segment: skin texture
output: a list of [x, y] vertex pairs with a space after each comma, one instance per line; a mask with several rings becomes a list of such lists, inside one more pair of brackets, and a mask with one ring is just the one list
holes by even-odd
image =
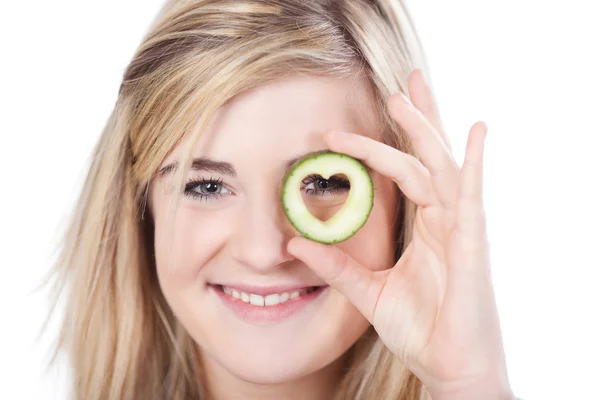
[[[184, 197], [175, 221], [174, 264], [169, 268], [169, 242], [166, 236], [169, 200], [169, 175], [161, 177], [152, 187], [149, 202], [155, 222], [155, 245], [157, 269], [161, 289], [174, 313], [198, 344], [211, 391], [216, 399], [286, 398], [291, 399], [330, 399], [341, 372], [342, 356], [369, 326], [369, 322], [348, 299], [331, 287], [300, 313], [284, 321], [262, 325], [244, 322], [225, 307], [213, 291], [208, 289], [207, 282], [268, 286], [299, 282], [307, 286], [327, 284], [305, 262], [288, 252], [287, 245], [298, 234], [286, 218], [280, 200], [281, 185], [288, 160], [309, 152], [327, 150], [323, 135], [330, 127], [359, 133], [374, 140], [380, 140], [366, 79], [338, 80], [322, 77], [290, 76], [241, 94], [222, 107], [203, 134], [194, 152], [194, 157], [202, 156], [231, 163], [237, 172], [235, 177], [216, 172], [190, 171], [187, 179], [223, 179], [221, 197], [210, 201]], [[393, 224], [399, 199], [399, 189], [392, 180], [374, 171], [374, 205], [368, 221], [356, 235], [337, 246], [367, 268], [379, 272], [394, 263], [394, 238]], [[320, 219], [327, 220], [343, 205], [348, 192], [326, 195], [307, 193], [303, 195], [308, 209]], [[185, 139], [163, 162], [161, 167], [176, 159]]]

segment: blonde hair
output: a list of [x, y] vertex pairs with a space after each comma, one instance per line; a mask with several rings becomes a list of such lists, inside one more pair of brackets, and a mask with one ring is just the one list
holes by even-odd
[[[428, 71], [421, 45], [405, 5], [400, 0], [229, 0], [168, 0], [158, 14], [126, 70], [115, 107], [94, 150], [89, 170], [70, 223], [62, 238], [60, 253], [44, 283], [52, 283], [52, 305], [43, 330], [63, 294], [67, 303], [51, 365], [61, 351], [65, 352], [71, 366], [74, 396], [78, 399], [206, 399], [207, 393], [194, 341], [176, 320], [159, 288], [153, 256], [154, 225], [146, 210], [147, 192], [163, 160], [187, 133], [194, 137], [179, 165], [189, 165], [193, 147], [216, 110], [239, 93], [291, 73], [326, 76], [332, 79], [366, 77], [372, 90], [383, 142], [410, 154], [415, 154], [401, 127], [386, 113], [386, 99], [398, 90], [408, 94], [408, 76], [414, 68]], [[347, 353], [347, 370], [339, 386], [338, 399], [371, 400], [413, 400], [430, 398], [420, 381], [381, 343], [372, 326]], [[397, 258], [411, 240], [415, 205], [401, 196], [397, 222]], [[181, 194], [187, 169], [177, 168], [175, 191]], [[176, 209], [180, 196], [175, 196], [171, 211]]]

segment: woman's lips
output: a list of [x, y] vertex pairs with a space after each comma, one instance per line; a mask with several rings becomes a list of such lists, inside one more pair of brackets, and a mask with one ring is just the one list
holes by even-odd
[[320, 286], [327, 286], [324, 284], [319, 284], [321, 283], [306, 285], [308, 284], [286, 284], [270, 286], [256, 286], [244, 284], [222, 283], [209, 283], [209, 285], [221, 286], [236, 290], [239, 292], [245, 292], [251, 295], [251, 293], [264, 296], [276, 293], [299, 291], [303, 289]]
[[[297, 313], [309, 304], [315, 301], [329, 286], [297, 287], [286, 286], [262, 288], [252, 287], [244, 287], [236, 284], [234, 287], [210, 284], [209, 287], [220, 298], [224, 305], [245, 321], [253, 323], [270, 322], [280, 321], [289, 317]], [[254, 290], [254, 292], [240, 290], [241, 288]]]

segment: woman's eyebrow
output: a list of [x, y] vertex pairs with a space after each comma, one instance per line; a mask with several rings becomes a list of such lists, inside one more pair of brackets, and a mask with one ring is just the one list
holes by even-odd
[[[236, 178], [236, 171], [234, 167], [231, 163], [220, 161], [215, 160], [207, 157], [199, 157], [193, 159], [192, 163], [191, 170], [196, 171], [202, 171], [213, 172], [231, 176]], [[178, 168], [179, 164], [177, 161], [175, 161], [163, 167], [158, 171], [157, 175], [162, 176], [170, 173]]]

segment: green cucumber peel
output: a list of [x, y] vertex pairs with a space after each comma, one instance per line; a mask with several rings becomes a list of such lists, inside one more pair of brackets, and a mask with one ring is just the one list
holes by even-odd
[[[324, 151], [298, 160], [292, 167], [284, 179], [281, 195], [281, 201], [287, 218], [294, 227], [302, 236], [319, 243], [332, 244], [344, 241], [356, 234], [365, 224], [372, 210], [374, 197], [373, 182], [367, 169], [361, 161], [347, 155], [339, 153]], [[326, 221], [322, 221], [311, 214], [304, 203], [300, 189], [300, 185], [304, 178], [313, 174], [319, 175], [324, 179], [329, 179], [332, 175], [342, 174], [346, 176], [350, 183], [349, 193], [345, 203], [339, 211]]]

